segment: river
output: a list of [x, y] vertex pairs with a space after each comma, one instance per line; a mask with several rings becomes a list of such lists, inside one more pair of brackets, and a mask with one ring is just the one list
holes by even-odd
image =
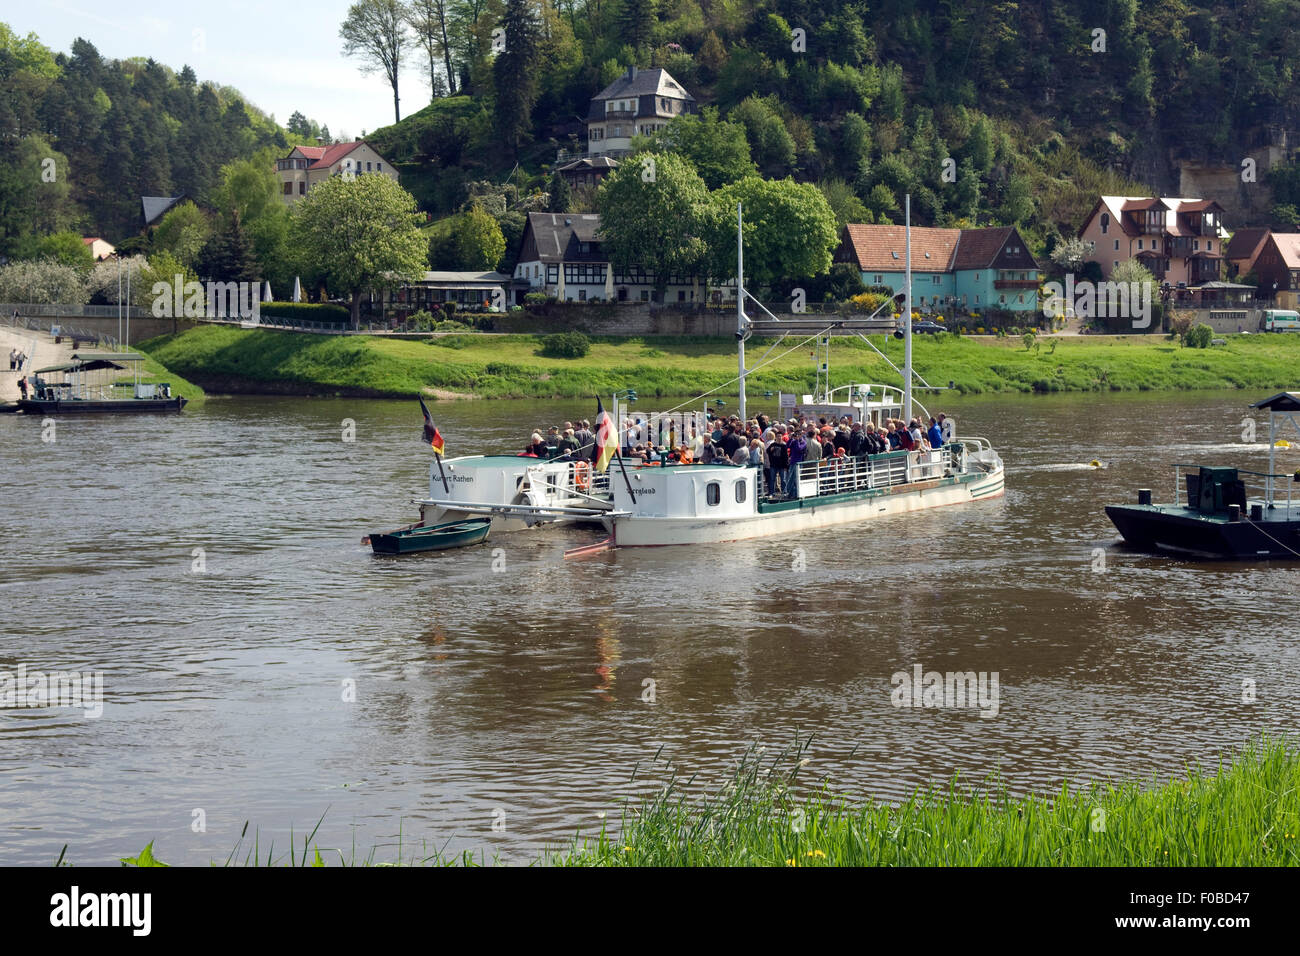
[[[467, 849], [516, 864], [617, 817], [623, 800], [664, 779], [657, 752], [704, 788], [722, 780], [751, 743], [776, 752], [812, 735], [809, 776], [852, 798], [894, 799], [958, 772], [973, 784], [999, 768], [1016, 792], [1059, 788], [1062, 780], [1168, 779], [1268, 731], [1295, 728], [1299, 562], [1244, 566], [1153, 557], [1123, 550], [1101, 507], [1149, 487], [1170, 498], [1173, 461], [1265, 467], [1267, 428], [1251, 444], [1241, 435], [1254, 393], [929, 399], [930, 410], [955, 412], [961, 432], [991, 438], [1009, 467], [1005, 498], [807, 534], [717, 546], [620, 551], [565, 563], [563, 549], [597, 539], [595, 531], [552, 529], [498, 537], [478, 549], [397, 558], [375, 558], [358, 539], [415, 518], [410, 500], [427, 492], [428, 452], [416, 403], [344, 399], [216, 398], [177, 417], [61, 418], [49, 442], [38, 419], [0, 415], [0, 670], [103, 672], [103, 716], [66, 708], [0, 709], [0, 864], [53, 864], [64, 844], [74, 865], [111, 864], [153, 840], [158, 857], [174, 865], [226, 860], [244, 827], [280, 852], [324, 818], [315, 842], [379, 859]], [[587, 402], [434, 403], [449, 456], [521, 447], [533, 427], [594, 412]], [[892, 674], [923, 670], [997, 672], [997, 708], [895, 708]]]

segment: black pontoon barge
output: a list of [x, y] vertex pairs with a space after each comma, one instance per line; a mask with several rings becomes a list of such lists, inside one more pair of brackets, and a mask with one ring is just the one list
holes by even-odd
[[[1205, 557], [1255, 560], [1300, 558], [1300, 470], [1293, 474], [1277, 474], [1276, 462], [1279, 434], [1288, 424], [1300, 435], [1296, 416], [1300, 411], [1300, 392], [1283, 392], [1250, 406], [1270, 411], [1268, 473], [1261, 473], [1230, 468], [1177, 464], [1175, 468], [1175, 504], [1152, 504], [1150, 489], [1138, 490], [1138, 504], [1106, 506], [1106, 513], [1129, 545], [1146, 550], [1171, 550]], [[1180, 487], [1185, 495], [1180, 501]]]

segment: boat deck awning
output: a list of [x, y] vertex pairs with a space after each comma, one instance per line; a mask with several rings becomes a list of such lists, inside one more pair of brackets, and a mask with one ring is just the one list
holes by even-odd
[[104, 357], [96, 357], [96, 358], [46, 367], [34, 370], [32, 374], [39, 374], [55, 372], [80, 372], [107, 369], [116, 369], [121, 370], [126, 367]]
[[138, 353], [79, 353], [72, 354], [71, 359], [84, 363], [98, 361], [117, 362], [144, 362], [144, 356]]
[[1264, 409], [1274, 412], [1293, 412], [1300, 411], [1300, 392], [1288, 391], [1278, 393], [1271, 397], [1252, 404], [1250, 407]]

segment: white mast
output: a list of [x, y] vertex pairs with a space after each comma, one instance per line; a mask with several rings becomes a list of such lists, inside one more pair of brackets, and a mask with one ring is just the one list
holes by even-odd
[[737, 244], [738, 261], [737, 276], [737, 329], [739, 376], [739, 393], [738, 397], [739, 415], [742, 423], [747, 421], [746, 404], [745, 336], [747, 323], [744, 307], [743, 262], [743, 215], [742, 204], [737, 202], [738, 221]]
[[905, 351], [904, 372], [905, 385], [904, 408], [905, 412], [904, 419], [909, 425], [912, 417], [912, 300], [911, 248], [910, 235], [910, 193], [905, 199], [906, 268], [905, 283], [906, 290], [904, 324]]

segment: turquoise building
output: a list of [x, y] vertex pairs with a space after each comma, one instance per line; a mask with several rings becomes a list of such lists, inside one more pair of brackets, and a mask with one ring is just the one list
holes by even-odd
[[[1038, 311], [1038, 288], [1042, 277], [1038, 266], [1015, 227], [995, 227], [970, 229], [915, 227], [911, 228], [913, 308], [922, 311], [939, 311], [952, 307], [968, 313], [996, 307], [1013, 311]], [[906, 267], [906, 230], [900, 225], [845, 225], [834, 261], [856, 264], [866, 285], [887, 285], [896, 292], [904, 292]]]

